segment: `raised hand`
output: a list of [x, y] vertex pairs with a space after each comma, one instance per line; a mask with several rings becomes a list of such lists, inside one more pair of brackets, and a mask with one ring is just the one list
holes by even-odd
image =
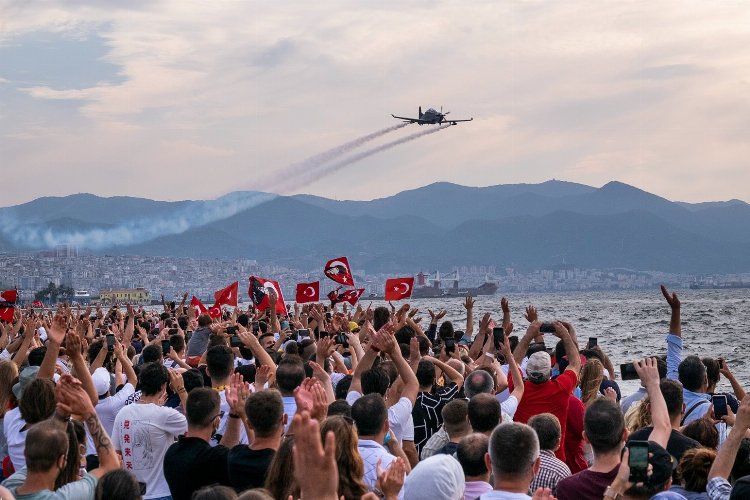
[[293, 449], [294, 476], [301, 489], [301, 498], [306, 498], [322, 500], [338, 500], [337, 492], [339, 481], [339, 475], [336, 460], [336, 444], [333, 432], [328, 432], [325, 438], [325, 448], [321, 442], [319, 422], [312, 418], [309, 412], [303, 411], [296, 414], [293, 419], [291, 428], [295, 438], [295, 443]]
[[538, 316], [537, 309], [532, 305], [528, 305], [525, 310], [524, 317], [530, 323], [532, 323], [538, 320]]
[[660, 382], [660, 378], [655, 358], [644, 358], [644, 359], [633, 361], [634, 366], [643, 386], [646, 387], [650, 384], [658, 386]]
[[670, 294], [667, 288], [663, 285], [660, 285], [661, 291], [667, 302], [672, 309], [680, 309], [680, 302], [678, 296], [674, 292]]
[[462, 306], [468, 311], [472, 310], [474, 306], [475, 300], [471, 295], [467, 295]]
[[55, 316], [52, 322], [47, 330], [47, 334], [48, 338], [57, 344], [61, 345], [65, 338], [67, 330], [67, 322], [65, 318], [62, 314], [58, 313]]
[[510, 313], [509, 302], [507, 298], [506, 297], [502, 297], [500, 303], [502, 312], [505, 314], [509, 314]]
[[271, 375], [271, 370], [270, 366], [263, 365], [256, 369], [256, 373], [255, 382], [256, 390], [263, 390]]
[[490, 329], [490, 323], [492, 319], [490, 313], [485, 313], [483, 317], [481, 319], [479, 325], [479, 331], [480, 333], [484, 332], [488, 332]]
[[58, 408], [65, 415], [78, 415], [87, 418], [96, 414], [94, 407], [84, 388], [79, 380], [68, 374], [65, 374], [60, 377], [55, 390]]
[[406, 463], [401, 457], [397, 457], [386, 470], [382, 469], [380, 459], [376, 465], [377, 480], [376, 485], [384, 494], [385, 498], [397, 498], [404, 484], [407, 468]]

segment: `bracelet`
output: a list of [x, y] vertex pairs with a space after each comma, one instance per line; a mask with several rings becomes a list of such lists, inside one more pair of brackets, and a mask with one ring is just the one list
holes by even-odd
[[242, 417], [240, 416], [242, 415], [234, 413], [230, 413], [228, 414], [230, 418], [238, 419]]
[[178, 393], [186, 391], [185, 387], [184, 386], [176, 389], [174, 390]]

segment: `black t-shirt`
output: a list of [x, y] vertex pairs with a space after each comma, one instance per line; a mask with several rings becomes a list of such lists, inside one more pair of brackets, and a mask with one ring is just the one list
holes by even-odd
[[[684, 435], [678, 431], [673, 429], [669, 438], [666, 449], [673, 456], [678, 463], [683, 454], [688, 450], [694, 448], [701, 447], [701, 444], [695, 440]], [[642, 441], [648, 440], [648, 438], [654, 427], [650, 426], [638, 430], [629, 435], [628, 442], [635, 440]]]
[[271, 449], [252, 450], [246, 445], [241, 444], [234, 447], [230, 450], [228, 458], [228, 464], [229, 480], [232, 487], [238, 492], [253, 488], [263, 487], [267, 470], [275, 454], [275, 450]]
[[230, 450], [226, 447], [222, 446], [211, 447], [207, 442], [200, 438], [180, 436], [178, 441], [169, 447], [166, 453], [164, 461], [164, 474], [174, 500], [190, 500], [193, 493], [202, 487], [218, 483], [226, 486], [230, 486], [227, 464], [227, 458]]

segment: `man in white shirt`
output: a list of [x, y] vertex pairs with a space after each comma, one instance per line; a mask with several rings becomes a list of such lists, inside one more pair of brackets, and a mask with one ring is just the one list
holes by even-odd
[[[352, 408], [352, 417], [357, 427], [359, 436], [358, 449], [364, 464], [364, 482], [370, 491], [374, 490], [377, 479], [377, 470], [378, 464], [384, 471], [399, 455], [407, 464], [408, 471], [408, 461], [397, 439], [393, 437], [389, 429], [388, 414], [383, 398], [378, 394], [368, 394], [356, 400]], [[398, 497], [403, 498], [403, 489]]]
[[[134, 474], [138, 481], [146, 483], [145, 500], [156, 499], [170, 496], [170, 490], [164, 476], [163, 467], [164, 457], [168, 448], [174, 443], [178, 436], [187, 432], [187, 424], [185, 416], [173, 409], [161, 406], [166, 394], [166, 387], [170, 375], [161, 363], [149, 363], [144, 365], [140, 373], [141, 387], [141, 397], [137, 403], [125, 406], [117, 415], [114, 424], [112, 438], [115, 448], [122, 457], [123, 468]], [[186, 400], [186, 393], [181, 377], [175, 377], [172, 389]]]

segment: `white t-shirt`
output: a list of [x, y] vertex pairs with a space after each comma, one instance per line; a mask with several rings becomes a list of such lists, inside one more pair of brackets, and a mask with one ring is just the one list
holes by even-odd
[[25, 446], [26, 431], [22, 429], [26, 424], [20, 413], [20, 409], [16, 407], [5, 414], [3, 422], [3, 426], [8, 448], [8, 454], [15, 470], [19, 470], [25, 466], [25, 458], [24, 454]]
[[137, 403], [126, 406], [119, 411], [114, 422], [112, 437], [115, 449], [121, 453], [123, 468], [134, 474], [137, 480], [146, 483], [146, 493], [142, 498], [149, 499], [170, 496], [170, 490], [164, 476], [163, 467], [164, 457], [168, 448], [174, 443], [178, 436], [184, 434], [187, 430], [186, 417], [173, 409], [156, 405], [152, 403], [145, 404]]
[[[231, 412], [231, 408], [226, 399], [225, 389], [219, 392], [220, 400], [220, 411], [224, 412], [224, 414], [220, 421], [216, 434], [223, 436], [225, 434], [229, 419], [229, 413]], [[240, 444], [249, 444], [249, 442], [244, 425], [241, 425], [240, 430]], [[219, 444], [213, 436], [209, 442], [211, 446], [216, 446]]]
[[[394, 437], [401, 443], [405, 440], [410, 441], [414, 441], [414, 428], [412, 414], [413, 406], [409, 398], [401, 397], [398, 402], [388, 409], [388, 415], [389, 425]], [[348, 391], [346, 399], [347, 403], [351, 406], [363, 395], [357, 391]]]
[[[132, 384], [126, 383], [119, 392], [114, 395], [99, 401], [95, 409], [104, 428], [111, 437], [115, 420], [118, 413], [126, 404], [127, 399], [135, 393], [135, 389]], [[96, 454], [96, 449], [87, 427], [86, 429], [87, 443], [87, 455]]]

